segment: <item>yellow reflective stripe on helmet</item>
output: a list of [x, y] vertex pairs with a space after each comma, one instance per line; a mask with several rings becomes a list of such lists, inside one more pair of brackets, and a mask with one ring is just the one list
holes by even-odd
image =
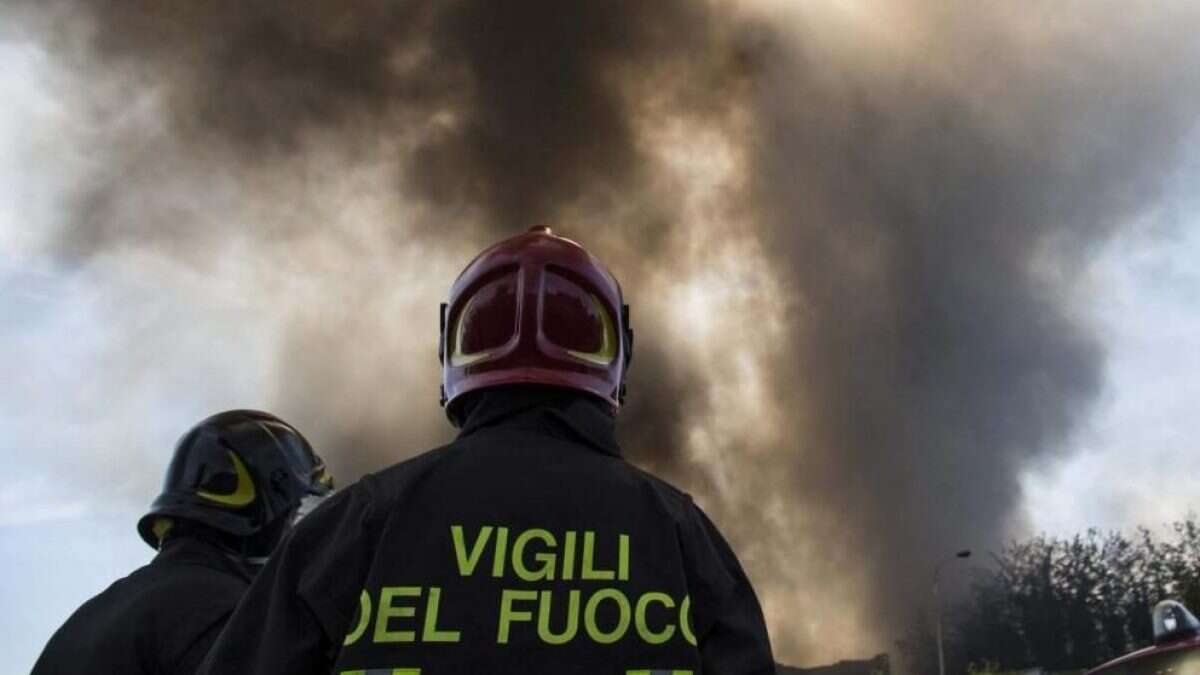
[[160, 517], [154, 519], [151, 529], [153, 535], [160, 545], [174, 525], [174, 521], [170, 518]]
[[227, 451], [234, 467], [237, 481], [234, 491], [228, 494], [214, 493], [202, 490], [197, 490], [197, 496], [221, 504], [233, 507], [242, 507], [250, 504], [255, 500], [256, 494], [254, 483], [247, 469], [235, 452]]
[[600, 348], [593, 352], [585, 352], [573, 350], [566, 350], [570, 355], [597, 365], [604, 366], [610, 365], [616, 357], [616, 345], [615, 332], [612, 320], [602, 303], [594, 294], [589, 294], [594, 308], [598, 313], [601, 321], [602, 341]]
[[488, 350], [472, 353], [465, 353], [462, 346], [465, 328], [464, 319], [480, 297], [478, 290], [457, 315], [454, 333], [455, 337], [450, 356], [450, 364], [454, 367], [464, 367], [491, 357], [495, 350]]
[[324, 463], [322, 462], [313, 469], [311, 480], [324, 487], [332, 489], [334, 486], [333, 477], [328, 471]]

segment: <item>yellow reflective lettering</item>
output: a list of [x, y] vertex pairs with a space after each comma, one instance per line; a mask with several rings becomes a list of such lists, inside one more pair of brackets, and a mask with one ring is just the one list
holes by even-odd
[[[598, 591], [590, 597], [584, 612], [585, 629], [592, 640], [600, 644], [610, 644], [622, 638], [629, 627], [631, 610], [628, 600], [620, 590], [613, 588], [606, 588]], [[619, 618], [617, 624], [612, 630], [605, 632], [598, 627], [596, 619], [597, 610], [601, 602], [607, 599], [611, 599], [616, 602], [619, 610]]]
[[552, 632], [549, 625], [552, 605], [552, 591], [541, 591], [538, 616], [538, 636], [543, 642], [553, 645], [563, 644], [573, 639], [577, 633], [578, 626], [580, 599], [581, 594], [579, 590], [570, 590], [567, 614], [567, 624], [565, 629], [557, 635]]
[[691, 602], [688, 594], [684, 599], [680, 607], [679, 627], [681, 633], [689, 644], [697, 647], [697, 642], [691, 626], [690, 613]]
[[639, 598], [635, 608], [635, 624], [638, 634], [646, 643], [654, 645], [665, 643], [674, 635], [675, 626], [668, 624], [662, 631], [654, 632], [649, 628], [646, 617], [647, 610], [651, 602], [656, 602], [669, 609], [675, 607], [675, 602], [669, 595], [659, 592], [651, 592], [643, 595]]
[[428, 593], [427, 610], [425, 616], [422, 637], [422, 641], [426, 643], [456, 643], [461, 641], [461, 631], [445, 630], [438, 630], [437, 625], [441, 589], [437, 587], [430, 587]]
[[370, 621], [371, 607], [372, 603], [368, 592], [364, 589], [360, 594], [359, 622], [352, 632], [348, 633], [344, 639], [343, 646], [347, 646], [352, 644], [362, 637]]
[[622, 533], [619, 537], [619, 547], [618, 570], [617, 576], [618, 580], [625, 581], [629, 580], [629, 536]]
[[508, 528], [504, 527], [498, 527], [495, 552], [495, 556], [493, 566], [492, 576], [496, 578], [502, 578], [504, 571], [504, 564], [507, 548]]
[[411, 631], [392, 631], [387, 628], [388, 621], [393, 618], [410, 618], [415, 616], [415, 608], [410, 606], [392, 606], [392, 600], [398, 597], [419, 597], [421, 593], [421, 587], [383, 587], [380, 592], [378, 611], [373, 638], [373, 642], [380, 643], [411, 642], [415, 641], [415, 633]]
[[482, 527], [469, 554], [466, 551], [463, 527], [459, 525], [451, 525], [451, 532], [460, 576], [470, 576], [476, 567], [493, 529], [491, 525]]
[[524, 550], [529, 541], [535, 538], [540, 540], [550, 548], [554, 548], [556, 544], [555, 539], [551, 533], [542, 529], [530, 529], [522, 532], [515, 540], [513, 546], [513, 570], [519, 578], [525, 581], [554, 580], [554, 569], [556, 558], [555, 554], [551, 552], [544, 552], [535, 554], [533, 559], [542, 564], [538, 570], [529, 570], [525, 565], [523, 559]]
[[564, 536], [562, 570], [560, 578], [565, 581], [574, 579], [575, 550], [577, 533], [574, 531], [567, 531]]
[[614, 572], [610, 570], [595, 569], [594, 564], [595, 532], [585, 531], [583, 535], [582, 568], [581, 579], [586, 580], [612, 580], [614, 577]]
[[514, 610], [512, 605], [514, 601], [528, 601], [537, 599], [537, 592], [530, 590], [520, 590], [504, 589], [502, 593], [497, 642], [499, 644], [505, 644], [509, 643], [510, 627], [514, 621], [529, 621], [532, 617], [531, 612]]

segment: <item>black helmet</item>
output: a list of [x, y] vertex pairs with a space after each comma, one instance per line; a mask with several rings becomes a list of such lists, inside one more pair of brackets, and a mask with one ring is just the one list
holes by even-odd
[[139, 535], [156, 549], [166, 531], [161, 527], [175, 517], [199, 523], [239, 538], [254, 535], [280, 517], [292, 513], [307, 495], [323, 496], [332, 491], [332, 479], [321, 460], [298, 430], [271, 414], [250, 410], [234, 410], [213, 415], [197, 424], [178, 441], [164, 480], [163, 490], [137, 525]]

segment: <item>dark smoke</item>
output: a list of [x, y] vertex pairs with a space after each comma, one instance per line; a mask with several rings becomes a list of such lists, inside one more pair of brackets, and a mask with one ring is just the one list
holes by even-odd
[[[652, 159], [634, 130], [640, 114], [671, 114], [687, 104], [693, 117], [711, 114], [713, 88], [740, 76], [734, 51], [707, 51], [722, 37], [707, 6], [682, 0], [648, 3], [627, 0], [599, 3], [366, 2], [349, 9], [332, 2], [268, 2], [231, 9], [219, 3], [142, 1], [117, 3], [58, 2], [50, 15], [58, 48], [87, 63], [91, 56], [162, 95], [171, 126], [168, 154], [202, 152], [216, 164], [257, 167], [305, 153], [308, 138], [328, 132], [353, 152], [381, 145], [395, 156], [397, 192], [424, 205], [426, 210], [392, 226], [398, 244], [444, 247], [447, 230], [463, 233], [479, 246], [539, 222], [557, 222], [572, 211], [614, 216], [610, 224], [643, 255], [653, 255], [675, 220], [675, 195], [658, 185]], [[227, 237], [235, 225], [198, 226], [193, 218], [129, 218], [128, 192], [153, 189], [163, 147], [114, 148], [113, 167], [80, 193], [75, 215], [58, 240], [59, 253], [71, 260], [132, 244], [186, 253], [196, 245]], [[316, 415], [320, 410], [303, 391], [330, 391], [334, 400], [355, 400], [346, 389], [363, 385], [361, 373], [350, 363], [363, 355], [340, 346], [347, 322], [362, 324], [362, 318], [324, 316], [314, 321], [301, 318], [280, 349], [288, 362], [319, 352], [324, 358], [292, 373], [285, 398], [298, 397], [296, 407]], [[640, 459], [674, 464], [691, 374], [668, 367], [652, 341], [642, 348], [634, 381], [645, 393], [628, 426]], [[348, 466], [355, 474], [378, 466], [394, 449], [395, 440], [438, 438], [435, 422], [399, 428], [393, 419], [374, 432], [353, 426], [337, 435], [357, 458]], [[279, 246], [327, 228], [303, 219], [278, 222], [258, 224], [263, 245]], [[352, 309], [371, 311], [386, 301], [376, 296], [359, 298]], [[636, 293], [638, 269], [625, 269], [624, 282]], [[90, 23], [86, 31], [73, 28], [81, 9]], [[67, 40], [87, 34], [86, 49]]]
[[[911, 36], [917, 48], [870, 67], [817, 60], [820, 50], [802, 42], [781, 47], [762, 79], [755, 107], [764, 142], [755, 147], [756, 197], [765, 233], [801, 296], [794, 322], [795, 355], [776, 390], [812, 419], [795, 450], [801, 499], [833, 516], [844, 549], [855, 552], [880, 616], [898, 626], [926, 601], [933, 565], [961, 547], [985, 551], [1014, 526], [1022, 469], [1062, 447], [1102, 385], [1103, 347], [1071, 307], [1072, 286], [1089, 254], [1156, 200], [1200, 107], [1197, 49], [1172, 20], [1195, 27], [1200, 16], [1138, 16], [1139, 37], [1111, 38], [1108, 21], [1080, 5], [1068, 9], [1039, 5], [1018, 21], [1006, 8], [929, 3], [928, 14], [954, 30]], [[1044, 42], [1029, 54], [1026, 31], [1041, 31]], [[1138, 48], [1144, 38], [1162, 45], [1161, 53]], [[936, 53], [927, 51], [925, 40], [939, 40]], [[1069, 20], [1077, 32], [1052, 27]]]
[[[954, 548], [993, 546], [1018, 527], [1019, 475], [1031, 462], [1058, 452], [1102, 385], [1103, 348], [1073, 308], [1074, 286], [1091, 253], [1156, 199], [1161, 180], [1199, 112], [1194, 11], [1135, 10], [1118, 3], [971, 6], [940, 2], [752, 8], [688, 1], [267, 2], [18, 0], [10, 10], [40, 34], [98, 92], [82, 116], [108, 123], [144, 99], [165, 127], [145, 134], [99, 134], [101, 165], [81, 185], [53, 251], [68, 266], [135, 250], [168, 257], [201, 274], [215, 270], [229, 249], [250, 250], [254, 296], [280, 298], [276, 385], [263, 402], [310, 429], [344, 475], [357, 476], [439, 441], [450, 433], [436, 408], [435, 305], [458, 269], [481, 246], [539, 221], [554, 224], [609, 259], [633, 302], [639, 345], [623, 432], [632, 458], [685, 484], [729, 531], [764, 596], [780, 658], [807, 662], [884, 648], [926, 596], [932, 563]], [[694, 281], [706, 296], [696, 309], [679, 309]], [[708, 157], [678, 160], [696, 145]]]
[[[322, 0], [253, 3], [232, 8], [217, 2], [89, 2], [56, 2], [55, 22], [73, 25], [81, 8], [92, 23], [87, 31], [60, 29], [58, 49], [75, 49], [80, 31], [90, 37], [86, 54], [100, 56], [105, 68], [121, 69], [140, 84], [161, 88], [175, 134], [190, 145], [218, 144], [241, 162], [255, 163], [302, 150], [307, 136], [330, 128], [354, 148], [400, 143], [398, 189], [437, 208], [436, 230], [478, 222], [490, 231], [484, 239], [557, 218], [570, 205], [614, 213], [633, 207], [644, 211], [628, 231], [652, 242], [671, 207], [647, 198], [650, 163], [633, 129], [639, 108], [661, 105], [670, 115], [692, 88], [720, 86], [723, 53], [707, 53], [718, 30], [706, 5], [683, 0], [571, 3], [537, 0], [518, 3], [369, 1], [348, 6]], [[107, 238], [144, 238], [148, 230], [173, 229], [178, 236], [194, 237], [187, 223], [115, 223], [102, 216], [67, 232], [62, 246], [70, 253], [87, 254], [105, 246]], [[673, 77], [683, 71], [704, 76], [704, 81]], [[104, 211], [104, 204], [88, 203], [80, 211]], [[100, 201], [113, 187], [88, 193]]]

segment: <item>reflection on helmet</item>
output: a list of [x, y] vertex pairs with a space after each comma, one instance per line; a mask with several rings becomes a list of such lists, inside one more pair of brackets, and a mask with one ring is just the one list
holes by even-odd
[[612, 318], [596, 295], [585, 290], [576, 283], [548, 269], [544, 277], [545, 290], [542, 296], [541, 327], [548, 339], [575, 357], [600, 366], [609, 366], [617, 356], [617, 342]]
[[451, 359], [452, 366], [462, 367], [487, 359], [516, 336], [516, 279], [511, 273], [485, 284], [472, 294], [457, 318]]

